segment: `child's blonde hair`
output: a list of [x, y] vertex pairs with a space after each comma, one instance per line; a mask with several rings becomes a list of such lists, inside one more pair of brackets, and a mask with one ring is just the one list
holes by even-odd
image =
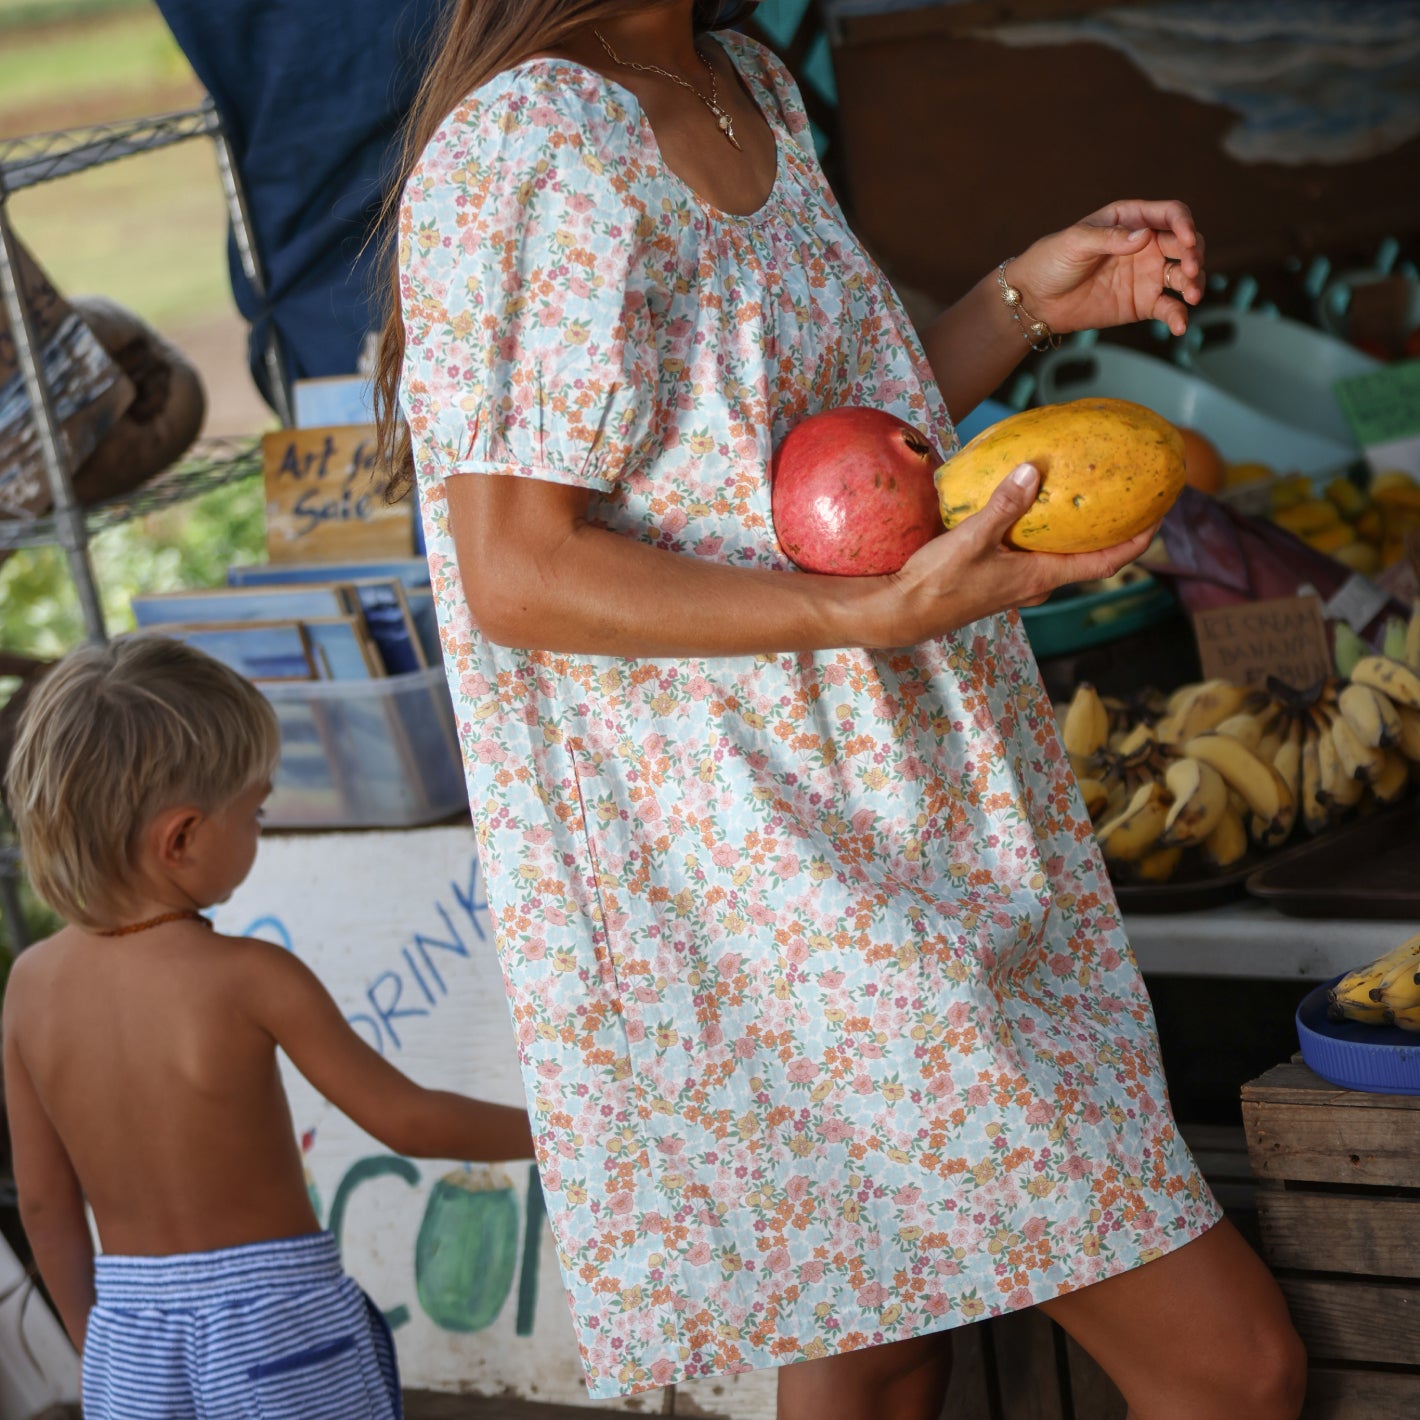
[[104, 925], [94, 912], [108, 906], [130, 878], [138, 833], [158, 812], [184, 804], [209, 813], [272, 773], [279, 755], [279, 729], [272, 707], [252, 684], [209, 655], [167, 637], [142, 633], [74, 651], [43, 678], [26, 706], [6, 779], [7, 801], [19, 833], [26, 875], [35, 891], [67, 920], [89, 928]]

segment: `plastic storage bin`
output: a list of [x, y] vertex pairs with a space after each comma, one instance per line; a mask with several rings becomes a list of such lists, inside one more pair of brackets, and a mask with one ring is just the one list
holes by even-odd
[[1323, 482], [1343, 471], [1357, 458], [1354, 446], [1286, 425], [1204, 380], [1163, 361], [1122, 348], [1098, 344], [1086, 349], [1062, 349], [1045, 356], [1038, 367], [1037, 403], [1052, 403], [1094, 396], [1121, 398], [1145, 405], [1173, 423], [1193, 428], [1211, 440], [1228, 463], [1261, 462], [1280, 474], [1302, 472]]
[[278, 827], [407, 827], [445, 820], [467, 807], [467, 800], [452, 703], [442, 665], [420, 671], [365, 681], [315, 681], [265, 682], [259, 687], [275, 710], [281, 729], [281, 757], [265, 812], [266, 823]]
[[1124, 637], [1165, 620], [1177, 611], [1177, 601], [1172, 591], [1147, 576], [1132, 585], [1101, 591], [1070, 594], [1062, 590], [1040, 605], [1020, 608], [1023, 625], [1037, 659], [1067, 654]]
[[1357, 451], [1353, 433], [1332, 390], [1337, 380], [1381, 369], [1379, 361], [1329, 335], [1287, 318], [1215, 308], [1193, 312], [1188, 332], [1176, 346], [1176, 360], [1184, 368], [1262, 412], [1298, 430], [1307, 431]]

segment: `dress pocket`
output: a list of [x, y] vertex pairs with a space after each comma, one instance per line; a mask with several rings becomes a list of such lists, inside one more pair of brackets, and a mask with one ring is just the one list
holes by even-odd
[[374, 1420], [388, 1412], [370, 1393], [356, 1337], [349, 1335], [250, 1366], [247, 1379], [252, 1383], [256, 1414], [263, 1420], [346, 1420]]

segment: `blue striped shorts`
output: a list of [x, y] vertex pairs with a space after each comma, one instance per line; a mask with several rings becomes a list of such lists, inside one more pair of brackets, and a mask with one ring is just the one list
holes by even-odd
[[202, 1253], [160, 1257], [99, 1256], [95, 1264], [96, 1304], [90, 1315], [83, 1355], [82, 1400], [85, 1420], [398, 1420], [402, 1413], [395, 1351], [387, 1324], [357, 1284], [344, 1273], [333, 1236], [322, 1233]]

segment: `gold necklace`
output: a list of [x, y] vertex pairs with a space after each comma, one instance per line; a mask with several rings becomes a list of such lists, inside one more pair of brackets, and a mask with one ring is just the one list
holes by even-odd
[[696, 46], [697, 56], [705, 66], [710, 75], [711, 91], [708, 98], [693, 84], [671, 71], [656, 65], [628, 61], [620, 57], [601, 33], [594, 29], [593, 33], [609, 57], [615, 64], [640, 72], [651, 72], [667, 78], [691, 92], [707, 106], [715, 117], [718, 126], [730, 143], [738, 150], [743, 150], [735, 134], [731, 116], [718, 102], [718, 88], [715, 68], [705, 54]]
[[210, 927], [212, 922], [196, 909], [181, 909], [168, 912], [140, 922], [112, 929], [96, 931], [95, 935], [110, 937], [126, 936], [180, 920], [192, 920], [201, 922]]

